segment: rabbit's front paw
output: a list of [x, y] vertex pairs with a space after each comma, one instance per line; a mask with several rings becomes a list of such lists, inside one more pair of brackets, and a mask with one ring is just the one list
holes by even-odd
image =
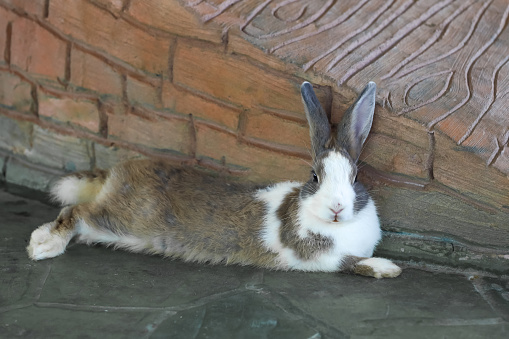
[[67, 245], [67, 241], [61, 236], [57, 233], [52, 232], [53, 226], [54, 228], [54, 223], [48, 223], [41, 226], [32, 232], [30, 242], [27, 248], [27, 251], [30, 258], [34, 260], [40, 260], [57, 256], [63, 253]]
[[367, 276], [371, 276], [378, 279], [383, 278], [393, 278], [399, 276], [402, 272], [401, 268], [396, 265], [387, 259], [374, 257], [359, 261], [354, 269], [355, 273]]

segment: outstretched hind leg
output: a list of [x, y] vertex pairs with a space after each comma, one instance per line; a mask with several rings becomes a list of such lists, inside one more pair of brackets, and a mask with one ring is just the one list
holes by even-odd
[[28, 244], [27, 250], [29, 257], [34, 260], [40, 260], [55, 257], [64, 253], [68, 243], [76, 234], [76, 219], [77, 206], [70, 206], [63, 209], [55, 221], [44, 224], [32, 232], [29, 245]]

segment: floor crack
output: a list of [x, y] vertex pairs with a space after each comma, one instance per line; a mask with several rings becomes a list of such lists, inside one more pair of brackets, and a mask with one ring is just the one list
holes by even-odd
[[40, 284], [36, 290], [35, 299], [35, 303], [37, 303], [38, 302], [40, 298], [44, 287], [49, 276], [51, 272], [52, 267], [52, 263], [50, 262], [47, 267], [43, 277], [42, 278], [40, 282]]

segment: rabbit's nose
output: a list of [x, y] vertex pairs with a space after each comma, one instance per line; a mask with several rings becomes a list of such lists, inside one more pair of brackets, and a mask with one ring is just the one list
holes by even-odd
[[330, 208], [330, 209], [334, 214], [338, 215], [343, 209], [338, 206], [340, 206], [338, 203], [337, 207], [338, 205], [337, 209]]

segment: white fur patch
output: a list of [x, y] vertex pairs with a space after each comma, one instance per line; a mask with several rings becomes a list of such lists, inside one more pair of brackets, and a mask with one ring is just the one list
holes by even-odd
[[346, 157], [339, 153], [335, 152], [330, 152], [329, 156], [323, 160], [325, 176], [324, 181], [321, 185], [319, 192], [319, 194], [325, 195], [329, 200], [324, 207], [329, 208], [333, 208], [338, 205], [344, 210], [340, 215], [341, 220], [348, 220], [352, 218], [355, 198], [355, 192], [352, 185], [351, 176], [354, 170], [350, 161]]
[[83, 220], [79, 219], [76, 225], [78, 235], [76, 241], [82, 243], [90, 244], [99, 243], [109, 246], [110, 244], [116, 248], [122, 248], [134, 252], [138, 252], [147, 251], [150, 247], [150, 241], [130, 235], [118, 235], [106, 230], [101, 230], [89, 225]]
[[317, 192], [303, 200], [303, 209], [307, 210], [311, 213], [316, 215], [317, 217], [326, 221], [331, 221], [336, 218], [332, 210], [342, 210], [338, 217], [339, 220], [344, 221], [352, 219], [354, 215], [355, 192], [352, 185], [351, 178], [351, 174], [353, 170], [350, 161], [341, 154], [336, 152], [330, 152], [327, 157], [323, 159], [324, 176], [320, 179], [320, 186]]
[[387, 259], [374, 257], [375, 258], [371, 258], [365, 259], [357, 263], [358, 266], [362, 265], [370, 267], [374, 272], [373, 276], [378, 279], [383, 278], [391, 278], [399, 276], [401, 272], [401, 268], [396, 265]]
[[[293, 189], [301, 186], [303, 184], [296, 182], [283, 182], [258, 191], [255, 196], [259, 200], [263, 201], [267, 206], [263, 229], [260, 236], [266, 248], [273, 252], [282, 254], [283, 246], [280, 240], [279, 229], [280, 231], [281, 222], [277, 215], [277, 211], [282, 203], [287, 194], [289, 194]], [[287, 263], [282, 263], [283, 267], [287, 265]], [[284, 255], [280, 259], [284, 261]]]
[[84, 189], [87, 184], [86, 180], [80, 179], [74, 176], [69, 176], [61, 179], [51, 188], [51, 194], [53, 199], [61, 203], [61, 205], [73, 205], [79, 203], [79, 198], [80, 192]]
[[302, 209], [299, 215], [301, 230], [299, 233], [306, 233], [310, 232], [331, 238], [334, 245], [331, 250], [322, 254], [313, 260], [307, 261], [302, 261], [294, 253], [292, 269], [319, 271], [337, 271], [340, 263], [345, 256], [352, 255], [360, 257], [371, 257], [376, 246], [381, 238], [381, 232], [375, 206], [371, 199], [365, 208], [361, 211], [351, 220], [334, 223], [326, 222], [318, 218], [306, 209]]
[[87, 224], [83, 219], [79, 219], [76, 224], [77, 234], [78, 235], [76, 241], [88, 244], [99, 243], [113, 244], [119, 240], [119, 236], [113, 233], [106, 230], [100, 230]]
[[363, 257], [371, 257], [375, 247], [381, 239], [381, 233], [379, 221], [374, 203], [370, 198], [364, 209], [358, 213], [353, 219], [347, 221], [333, 222], [327, 222], [318, 218], [307, 209], [303, 208], [299, 215], [301, 226], [301, 233], [306, 233], [311, 232], [332, 238], [336, 247], [341, 253]]
[[51, 232], [55, 226], [55, 222], [51, 222], [42, 225], [32, 232], [29, 245], [28, 244], [27, 251], [30, 258], [34, 260], [41, 260], [55, 257], [64, 253], [66, 246], [74, 235], [74, 233], [70, 232], [63, 236], [59, 233]]

